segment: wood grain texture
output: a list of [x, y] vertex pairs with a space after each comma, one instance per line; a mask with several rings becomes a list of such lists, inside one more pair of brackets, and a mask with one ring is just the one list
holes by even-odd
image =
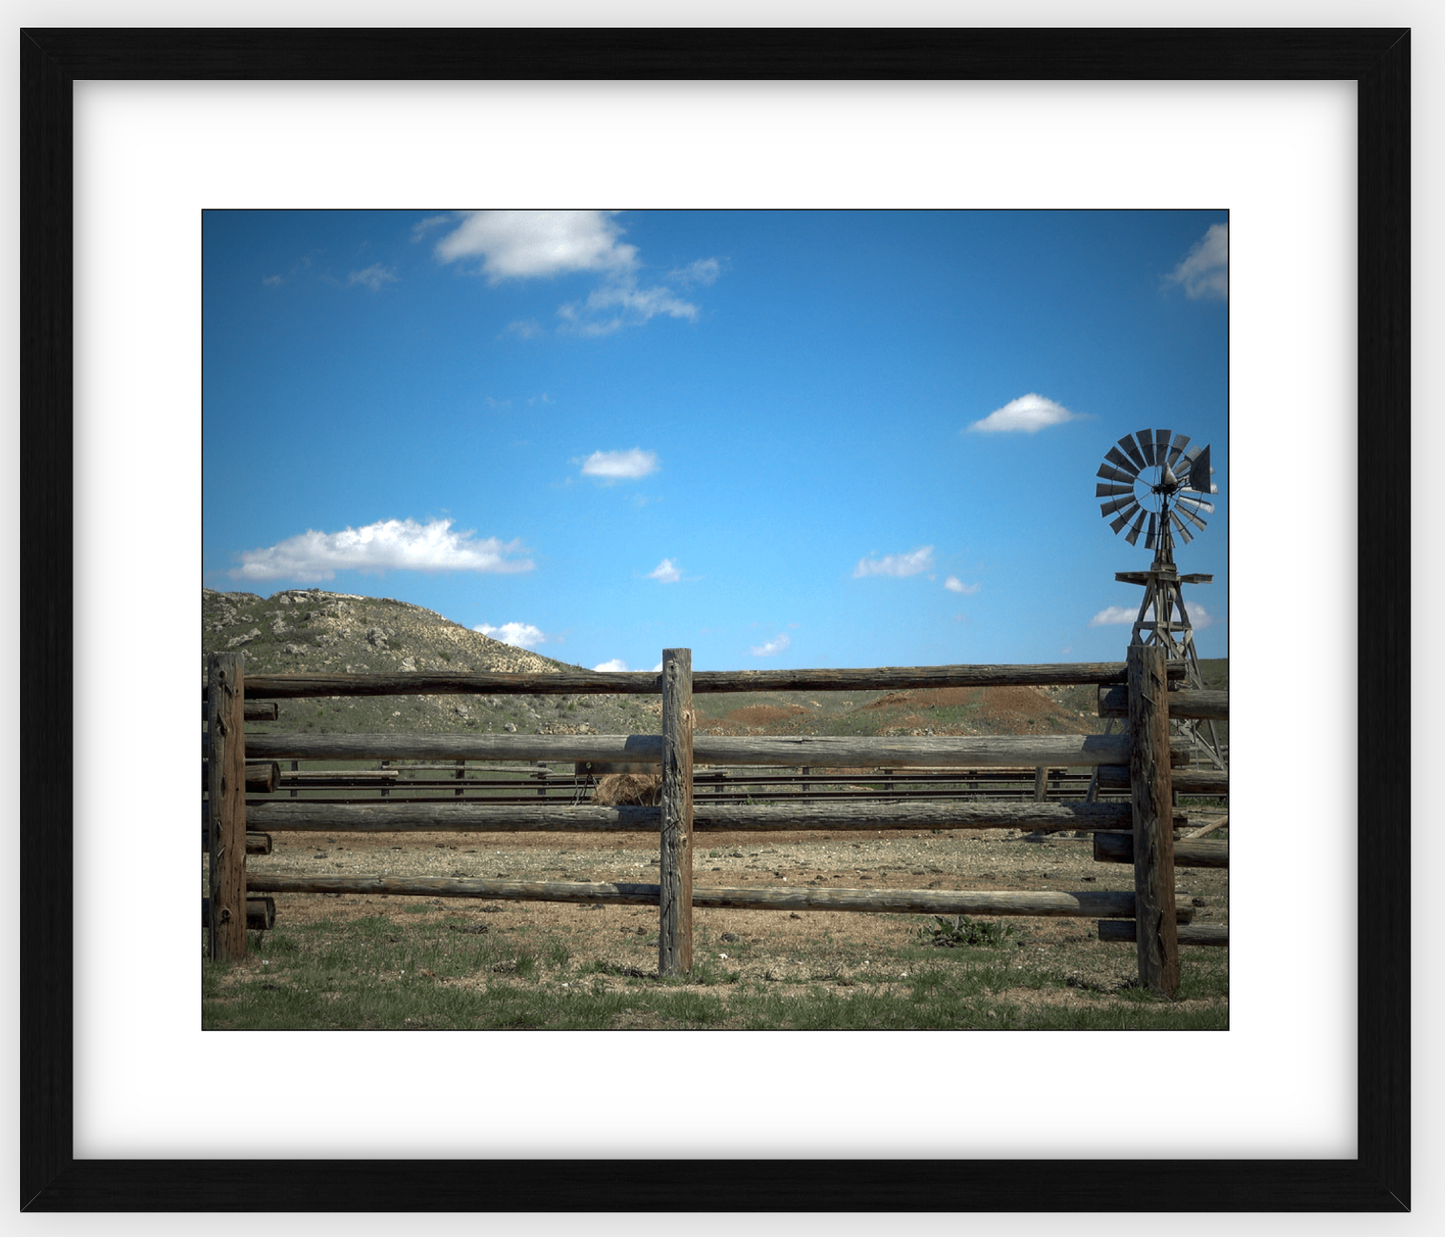
[[[267, 855], [272, 853], [272, 840], [269, 834], [248, 831], [245, 836], [245, 847], [247, 855]], [[203, 825], [201, 832], [202, 850], [208, 852], [210, 847], [209, 830]]]
[[[694, 734], [693, 761], [701, 764], [829, 767], [952, 768], [1086, 767], [1129, 764], [1128, 735], [901, 737], [763, 736], [736, 737]], [[661, 764], [662, 735], [357, 735], [265, 734], [248, 738], [248, 754], [255, 759], [360, 760], [467, 760], [568, 762], [600, 760]], [[1174, 740], [1170, 750], [1173, 763], [1186, 764], [1191, 760], [1188, 741]]]
[[[248, 762], [245, 767], [245, 791], [249, 794], [272, 793], [278, 786], [280, 779], [279, 765], [274, 762]], [[202, 769], [202, 792], [206, 793], [209, 788], [209, 762], [203, 758]]]
[[[248, 822], [259, 830], [312, 832], [332, 830], [350, 832], [658, 832], [662, 810], [657, 806], [573, 807], [564, 803], [493, 805], [437, 799], [418, 803], [319, 804], [302, 800], [282, 800], [249, 805]], [[202, 822], [207, 819], [203, 803]]]
[[693, 854], [693, 735], [694, 725], [691, 654], [689, 649], [665, 649], [663, 655], [662, 740], [663, 748], [661, 797], [659, 975], [666, 977], [685, 975], [692, 967], [693, 946], [692, 917]]
[[[1167, 695], [1167, 707], [1171, 718], [1227, 721], [1229, 716], [1229, 692], [1224, 690], [1200, 690], [1170, 691]], [[1127, 687], [1113, 686], [1101, 687], [1098, 692], [1097, 715], [1101, 718], [1125, 719], [1128, 715], [1128, 702]]]
[[[276, 910], [274, 898], [268, 897], [248, 897], [246, 901], [245, 918], [245, 926], [247, 930], [269, 930], [274, 928]], [[210, 928], [210, 899], [203, 897], [201, 910], [202, 928]]]
[[[809, 910], [854, 911], [862, 913], [903, 913], [1029, 916], [1033, 917], [1134, 918], [1136, 898], [1128, 891], [1029, 892], [1025, 891], [982, 891], [694, 887], [693, 907], [800, 911]], [[299, 893], [477, 898], [495, 900], [644, 905], [658, 905], [661, 886], [648, 883], [570, 882], [530, 882], [495, 879], [368, 876], [286, 876], [257, 874], [251, 880], [252, 891], [271, 894]], [[1188, 922], [1195, 912], [1187, 896], [1173, 902], [1179, 921]]]
[[[1172, 772], [1173, 790], [1181, 794], [1198, 795], [1229, 795], [1229, 777], [1227, 771], [1221, 771], [1175, 766]], [[1106, 790], [1127, 790], [1131, 787], [1128, 767], [1107, 767], [1100, 768], [1099, 787]]]
[[211, 960], [239, 960], [245, 956], [246, 838], [244, 698], [244, 655], [235, 653], [212, 654], [208, 661], [208, 752], [207, 785], [215, 790], [208, 797], [209, 899], [215, 911], [208, 921], [208, 952]]
[[[279, 719], [279, 707], [277, 703], [248, 700], [245, 705], [244, 718], [247, 722], [256, 721], [273, 721]], [[208, 707], [206, 695], [203, 691], [202, 706], [202, 719], [206, 720]]]
[[[1186, 840], [1173, 843], [1174, 867], [1228, 868], [1228, 843]], [[1132, 833], [1096, 831], [1093, 835], [1093, 857], [1095, 861], [1126, 864], [1134, 863], [1134, 851]]]
[[1140, 927], [1136, 940], [1139, 980], [1147, 988], [1173, 997], [1179, 985], [1178, 951], [1174, 917], [1167, 910], [1173, 904], [1175, 882], [1173, 858], [1172, 788], [1169, 752], [1169, 722], [1164, 650], [1159, 646], [1131, 645], [1128, 650], [1129, 721], [1135, 889]]
[[[1179, 944], [1224, 947], [1229, 945], [1229, 933], [1227, 925], [1198, 925], [1181, 923], [1176, 926], [1176, 936]], [[1101, 920], [1098, 924], [1098, 939], [1102, 942], [1135, 942], [1137, 935], [1137, 922], [1131, 919]]]
[[[1065, 663], [1033, 665], [958, 665], [925, 667], [694, 672], [694, 694], [793, 691], [897, 690], [957, 687], [1074, 685], [1125, 682], [1124, 663]], [[646, 672], [603, 673], [572, 670], [553, 673], [456, 673], [424, 671], [368, 674], [304, 673], [256, 675], [250, 689], [254, 699], [273, 699], [348, 696], [475, 694], [661, 694], [662, 674]], [[1184, 679], [1185, 663], [1175, 662], [1168, 668], [1171, 679]]]
[[[778, 832], [812, 830], [861, 831], [935, 829], [986, 829], [1117, 831], [1132, 828], [1132, 808], [1126, 803], [979, 801], [773, 805], [711, 804], [705, 798], [693, 800], [693, 831]], [[559, 801], [549, 805], [460, 803], [438, 800], [416, 803], [321, 804], [301, 800], [281, 800], [249, 804], [247, 820], [252, 828], [283, 832], [653, 832], [661, 829], [661, 807], [571, 805]], [[1188, 828], [1189, 818], [1185, 812], [1173, 812], [1173, 828]], [[209, 818], [203, 802], [202, 825]]]

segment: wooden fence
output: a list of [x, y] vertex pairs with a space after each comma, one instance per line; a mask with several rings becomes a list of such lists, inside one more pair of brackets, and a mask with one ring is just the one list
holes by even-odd
[[[660, 976], [684, 974], [692, 965], [692, 908], [696, 907], [1097, 918], [1101, 939], [1135, 939], [1141, 983], [1171, 995], [1178, 987], [1178, 940], [1225, 944], [1224, 930], [1191, 929], [1192, 905], [1174, 892], [1174, 863], [1228, 864], [1221, 843], [1182, 843], [1176, 857], [1173, 831], [1185, 823], [1173, 806], [1173, 770], [1189, 762], [1188, 744], [1169, 735], [1169, 716], [1217, 716], [1227, 702], [1176, 689], [1185, 671], [1155, 647], [1133, 646], [1125, 663], [693, 673], [689, 649], [664, 649], [662, 673], [245, 675], [243, 654], [211, 654], [205, 691], [203, 841], [209, 853], [209, 898], [202, 904], [211, 958], [242, 957], [246, 927], [269, 927], [275, 909], [269, 893], [343, 893], [658, 905]], [[705, 831], [894, 830], [985, 827], [1094, 834], [1096, 860], [1134, 863], [1135, 891], [1041, 892], [692, 887], [693, 837]], [[720, 736], [694, 735], [693, 693], [1100, 684], [1102, 708], [1117, 708], [1121, 688], [1129, 722], [1115, 735], [918, 737]], [[245, 874], [246, 853], [265, 853], [272, 831], [455, 832], [657, 831], [660, 843], [659, 882], [644, 884]], [[662, 766], [660, 807], [582, 807], [558, 798], [522, 805], [436, 799], [419, 802], [318, 803], [300, 798], [247, 805], [244, 792], [276, 787], [281, 763], [299, 760], [577, 762], [643, 763]], [[658, 735], [246, 735], [246, 719], [276, 719], [274, 700], [323, 696], [459, 694], [662, 694], [662, 733]], [[1131, 799], [1120, 802], [987, 801], [748, 804], [694, 800], [694, 761], [717, 765], [820, 768], [1037, 769], [1097, 767], [1127, 781]]]
[[[605, 762], [575, 762], [587, 772], [575, 773], [546, 765], [496, 766], [483, 762], [378, 762], [379, 768], [298, 770], [299, 762], [247, 762], [247, 794], [285, 793], [295, 799], [303, 790], [311, 802], [355, 803], [383, 799], [430, 802], [441, 792], [485, 803], [527, 802], [554, 797], [573, 802], [590, 800], [602, 775], [615, 769], [646, 771], [646, 766], [609, 765]], [[940, 800], [989, 798], [1086, 799], [1094, 783], [1091, 773], [1057, 769], [918, 769], [905, 771], [888, 768], [822, 773], [799, 767], [780, 768], [707, 766], [695, 761], [694, 794], [718, 802], [781, 798], [791, 803], [913, 799]], [[1103, 791], [1128, 794], [1128, 770], [1119, 769], [1120, 785]], [[1175, 770], [1175, 793], [1195, 794], [1181, 782], [1188, 770]]]

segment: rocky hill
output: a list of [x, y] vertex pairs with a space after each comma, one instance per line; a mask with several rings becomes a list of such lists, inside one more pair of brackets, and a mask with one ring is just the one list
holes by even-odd
[[[203, 654], [216, 651], [243, 650], [249, 670], [257, 673], [427, 671], [548, 673], [577, 668], [499, 642], [423, 608], [405, 602], [306, 589], [279, 592], [269, 597], [202, 589]], [[763, 693], [697, 696], [698, 730], [715, 734], [780, 734], [897, 735], [1091, 733], [1104, 729], [1094, 714], [1094, 689], [1085, 687], [948, 689], [902, 692]], [[324, 733], [449, 732], [593, 733], [612, 734], [659, 733], [661, 705], [655, 696], [460, 696], [451, 695], [282, 701], [279, 729]]]
[[[244, 651], [248, 670], [255, 673], [327, 672], [346, 673], [426, 671], [545, 673], [577, 668], [504, 644], [411, 603], [308, 589], [281, 591], [269, 597], [202, 589], [202, 676], [209, 652]], [[658, 728], [647, 697], [607, 696], [459, 696], [455, 695], [282, 701], [279, 728], [341, 733], [425, 732], [650, 733]]]

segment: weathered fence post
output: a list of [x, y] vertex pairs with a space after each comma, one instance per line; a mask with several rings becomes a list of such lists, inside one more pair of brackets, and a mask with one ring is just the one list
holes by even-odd
[[209, 919], [208, 950], [211, 960], [236, 960], [244, 958], [246, 918], [245, 858], [246, 848], [244, 703], [244, 655], [234, 653], [211, 654], [208, 660], [207, 712], [209, 740], [208, 794], [209, 800]]
[[691, 654], [689, 649], [664, 649], [663, 654], [662, 685], [662, 726], [663, 748], [661, 804], [659, 976], [683, 975], [691, 969], [692, 960], [693, 708]]
[[1140, 985], [1172, 997], [1180, 984], [1175, 902], [1172, 790], [1165, 650], [1160, 646], [1134, 645], [1127, 648], [1128, 720], [1131, 745], [1130, 768], [1135, 875], [1136, 941]]

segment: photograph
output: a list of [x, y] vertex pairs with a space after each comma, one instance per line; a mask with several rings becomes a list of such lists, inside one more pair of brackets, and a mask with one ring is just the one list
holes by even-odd
[[[464, 211], [207, 211], [203, 221], [203, 677], [208, 687], [202, 1007], [207, 1029], [1216, 1030], [1228, 1028], [1228, 329], [1228, 217], [1226, 211]], [[235, 764], [233, 802], [208, 791]], [[220, 811], [240, 813], [229, 841], [213, 824]]]

